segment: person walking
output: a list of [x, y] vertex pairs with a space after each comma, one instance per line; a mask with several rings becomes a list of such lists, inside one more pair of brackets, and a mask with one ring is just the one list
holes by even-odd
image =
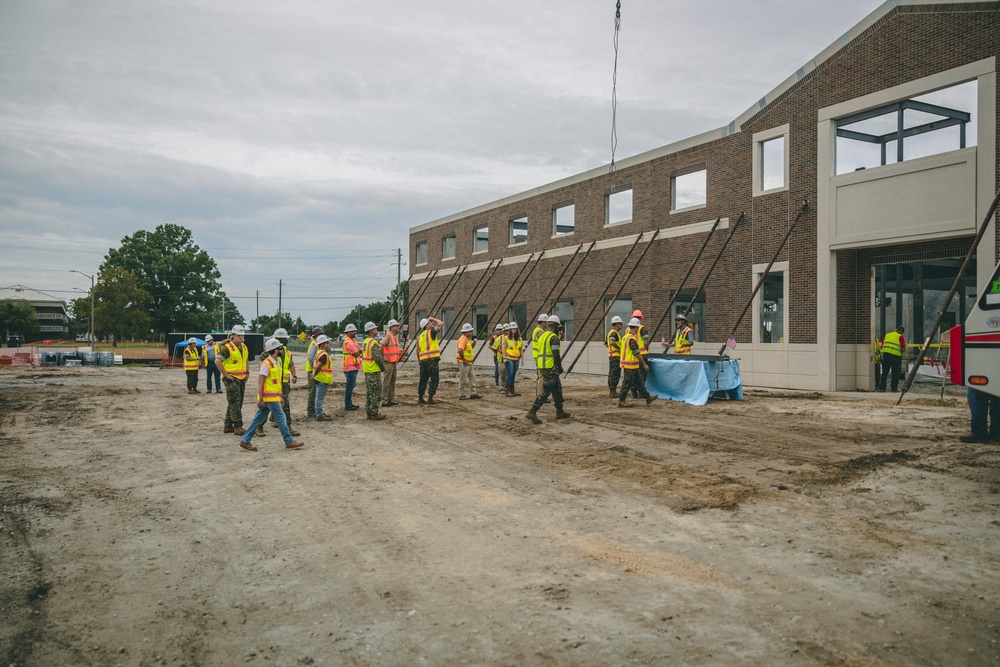
[[379, 412], [382, 401], [382, 375], [384, 367], [384, 357], [382, 347], [377, 338], [378, 329], [374, 322], [367, 322], [364, 326], [366, 336], [362, 345], [362, 369], [365, 375], [366, 397], [366, 419], [371, 420], [383, 420], [387, 417]]
[[187, 340], [187, 345], [184, 349], [182, 354], [183, 358], [183, 367], [186, 374], [187, 390], [189, 394], [198, 393], [202, 393], [197, 389], [198, 379], [198, 373], [201, 362], [201, 355], [197, 348], [197, 339], [192, 337]]
[[257, 394], [257, 411], [249, 427], [240, 439], [240, 447], [247, 451], [257, 451], [257, 447], [252, 444], [253, 437], [260, 434], [260, 430], [269, 414], [275, 418], [286, 448], [292, 449], [300, 447], [305, 444], [294, 439], [285, 420], [284, 412], [281, 407], [282, 397], [282, 365], [277, 356], [282, 345], [278, 340], [272, 337], [265, 342], [265, 354], [259, 368]]
[[894, 331], [885, 334], [880, 346], [882, 361], [882, 368], [880, 381], [878, 387], [878, 392], [885, 392], [888, 380], [891, 373], [891, 392], [896, 393], [898, 386], [898, 382], [902, 364], [902, 356], [906, 346], [904, 335], [904, 326], [897, 326]]
[[[418, 336], [418, 357], [419, 365], [418, 404], [435, 404], [434, 396], [437, 392], [439, 381], [439, 369], [440, 353], [438, 337], [438, 333], [443, 325], [441, 320], [428, 316], [420, 321], [421, 332]], [[424, 400], [425, 390], [428, 395], [428, 400]]]
[[[634, 333], [640, 352], [640, 354], [645, 362], [648, 355], [648, 350], [646, 341], [647, 335], [645, 327], [641, 323], [643, 319], [643, 315], [642, 311], [637, 309], [632, 313], [632, 318], [640, 320], [640, 325], [638, 331]], [[645, 384], [648, 365], [640, 365], [639, 372], [640, 381], [643, 387]], [[632, 394], [634, 398], [639, 398], [639, 392], [634, 388]]]
[[[292, 425], [292, 418], [290, 404], [290, 396], [291, 384], [297, 383], [297, 374], [292, 353], [288, 346], [288, 332], [283, 328], [277, 328], [272, 336], [282, 344], [276, 358], [281, 362], [283, 374], [282, 379], [282, 407], [290, 433], [294, 436], [300, 435]], [[273, 416], [269, 419], [276, 428], [277, 423]]]
[[399, 404], [395, 402], [396, 368], [401, 356], [401, 348], [398, 334], [401, 325], [396, 319], [390, 319], [387, 326], [387, 331], [380, 341], [384, 360], [384, 368], [382, 382], [382, 407], [391, 407]]
[[248, 376], [248, 349], [244, 343], [245, 329], [242, 325], [234, 325], [227, 341], [222, 345], [216, 358], [216, 366], [220, 371], [222, 380], [226, 391], [227, 409], [224, 424], [224, 433], [233, 433], [240, 435], [244, 434], [242, 415], [242, 406], [244, 398], [245, 386]]
[[606, 339], [606, 345], [608, 349], [609, 360], [608, 385], [610, 392], [610, 397], [614, 398], [618, 398], [618, 384], [621, 377], [621, 337], [620, 332], [623, 327], [623, 322], [620, 316], [613, 316], [611, 322], [611, 328], [608, 333]]
[[316, 342], [317, 337], [324, 334], [321, 327], [314, 327], [311, 332], [310, 339], [306, 354], [305, 366], [305, 370], [307, 377], [307, 417], [315, 417], [314, 407], [315, 403], [316, 385], [314, 378], [313, 367], [314, 361], [318, 351], [318, 346]]
[[[470, 323], [464, 323], [461, 328], [461, 335], [457, 342], [456, 361], [459, 365], [459, 400], [471, 399], [476, 401], [482, 397], [477, 393], [475, 385], [475, 377], [473, 363], [475, 355], [474, 349], [475, 345], [474, 328]], [[470, 396], [466, 396], [467, 386]]]
[[558, 333], [561, 323], [557, 316], [553, 315], [548, 317], [548, 329], [539, 336], [538, 345], [538, 362], [542, 371], [543, 381], [543, 391], [535, 400], [525, 418], [535, 424], [540, 424], [541, 420], [537, 417], [537, 411], [550, 396], [556, 408], [556, 419], [565, 419], [572, 416], [563, 410], [564, 400], [559, 375], [563, 372], [560, 355], [560, 341]]
[[646, 400], [646, 404], [649, 405], [658, 398], [649, 394], [639, 370], [644, 368], [648, 372], [647, 360], [641, 355], [637, 336], [642, 322], [637, 318], [631, 318], [628, 329], [622, 340], [621, 349], [620, 366], [624, 372], [624, 378], [619, 397], [618, 408], [629, 408], [633, 406], [626, 401], [629, 393], [637, 394]]
[[515, 379], [524, 353], [522, 337], [519, 332], [518, 326], [516, 321], [509, 322], [509, 331], [506, 338], [506, 343], [504, 349], [504, 358], [506, 370], [505, 391], [506, 396], [511, 397], [520, 396], [514, 391]]
[[958, 437], [961, 442], [972, 443], [1000, 442], [1000, 397], [985, 392], [970, 386], [967, 393], [967, 398], [970, 410], [970, 435]]
[[678, 314], [675, 319], [675, 326], [673, 350], [674, 354], [690, 355], [695, 341], [693, 329], [684, 314]]
[[353, 392], [356, 385], [358, 372], [361, 367], [361, 349], [355, 339], [357, 334], [357, 327], [352, 323], [346, 326], [344, 330], [344, 340], [342, 350], [342, 367], [346, 382], [345, 386], [344, 405], [345, 411], [357, 411], [360, 407], [353, 404]]
[[213, 376], [215, 381], [215, 393], [221, 394], [221, 374], [215, 363], [215, 359], [219, 353], [220, 346], [214, 342], [214, 337], [210, 334], [205, 336], [205, 344], [202, 354], [202, 365], [206, 368], [207, 384], [206, 394], [212, 392]]
[[495, 387], [498, 392], [502, 391], [500, 379], [501, 371], [501, 361], [495, 351], [495, 344], [497, 339], [502, 335], [503, 329], [503, 324], [497, 324], [492, 335], [487, 339], [487, 348], [493, 351], [493, 357], [495, 372], [494, 377], [495, 383]]
[[536, 369], [535, 394], [536, 398], [542, 393], [542, 374], [538, 364], [538, 339], [547, 330], [548, 314], [542, 313], [538, 315], [536, 327], [533, 330], [531, 336], [531, 350]]
[[323, 402], [332, 382], [332, 357], [329, 352], [329, 347], [331, 340], [328, 336], [321, 334], [316, 338], [317, 352], [313, 362], [312, 378], [315, 384], [314, 413], [316, 421], [331, 421], [331, 417], [325, 414], [323, 407]]

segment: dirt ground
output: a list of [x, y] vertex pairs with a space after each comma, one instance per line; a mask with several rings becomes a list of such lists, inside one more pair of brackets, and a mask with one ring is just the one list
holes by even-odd
[[529, 396], [458, 402], [454, 369], [442, 372], [441, 406], [416, 406], [414, 363], [400, 377], [402, 402], [384, 423], [367, 422], [362, 411], [345, 415], [338, 386], [327, 398], [333, 422], [305, 422], [305, 386], [294, 388], [291, 401], [305, 447], [286, 451], [273, 427], [250, 454], [223, 432], [224, 395], [187, 395], [182, 371], [140, 368], [12, 369], [0, 373], [0, 665], [603, 665], [996, 665], [1000, 657], [1000, 445], [967, 445], [968, 411], [962, 394], [910, 393], [897, 409], [894, 396], [748, 391], [744, 402], [714, 401], [703, 407], [664, 402], [622, 411], [607, 397], [601, 378], [571, 375], [564, 384], [572, 420], [555, 422], [551, 405], [539, 411], [546, 423], [534, 427], [523, 418]]

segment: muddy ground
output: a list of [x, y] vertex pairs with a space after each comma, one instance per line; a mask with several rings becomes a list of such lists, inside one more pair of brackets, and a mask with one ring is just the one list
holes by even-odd
[[187, 395], [182, 371], [138, 368], [19, 369], [0, 371], [0, 665], [762, 665], [996, 665], [1000, 658], [1000, 445], [966, 445], [956, 439], [969, 428], [962, 394], [910, 394], [897, 409], [894, 396], [748, 391], [746, 400], [697, 407], [665, 402], [621, 412], [596, 377], [570, 376], [566, 383], [568, 422], [556, 422], [548, 405], [537, 428], [524, 419], [528, 396], [459, 402], [452, 368], [443, 374], [441, 406], [416, 406], [413, 364], [401, 378], [402, 403], [380, 424], [339, 410], [340, 389], [327, 397], [334, 421], [305, 423], [305, 388], [297, 386], [291, 398], [305, 447], [287, 451], [272, 427], [251, 454], [222, 432], [224, 395]]

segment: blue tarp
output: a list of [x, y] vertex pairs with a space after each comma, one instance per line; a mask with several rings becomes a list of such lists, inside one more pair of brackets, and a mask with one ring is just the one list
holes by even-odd
[[[176, 343], [175, 347], [186, 347], [188, 344], [188, 338]], [[196, 338], [196, 347], [202, 347], [207, 343], [202, 339]]]
[[646, 381], [646, 390], [662, 399], [683, 402], [693, 405], [705, 405], [713, 394], [719, 394], [733, 400], [743, 400], [742, 385], [738, 361], [734, 359], [724, 359], [716, 361], [668, 359], [664, 358], [649, 358], [650, 371]]

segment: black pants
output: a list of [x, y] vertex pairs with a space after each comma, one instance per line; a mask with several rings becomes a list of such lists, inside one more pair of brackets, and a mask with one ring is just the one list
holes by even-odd
[[891, 372], [891, 392], [897, 392], [899, 376], [901, 371], [901, 365], [902, 357], [897, 355], [887, 354], [883, 354], [882, 359], [882, 371], [878, 389], [885, 392], [887, 380]]

